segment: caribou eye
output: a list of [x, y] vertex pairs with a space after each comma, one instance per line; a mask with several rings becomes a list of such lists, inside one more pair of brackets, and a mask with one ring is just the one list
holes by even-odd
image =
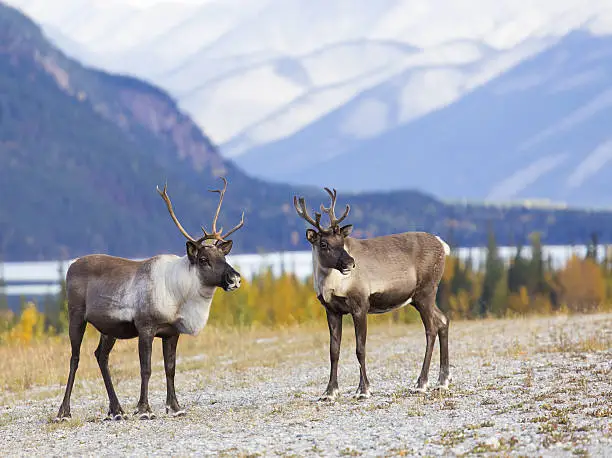
[[199, 257], [199, 264], [203, 266], [208, 265], [210, 265], [209, 259], [205, 257], [201, 257], [200, 259]]
[[321, 241], [320, 243], [320, 247], [323, 249], [327, 249], [328, 247], [328, 243], [325, 241]]

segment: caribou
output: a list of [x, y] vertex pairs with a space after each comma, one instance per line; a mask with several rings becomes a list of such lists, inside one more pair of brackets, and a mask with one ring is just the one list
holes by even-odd
[[155, 337], [161, 338], [167, 386], [166, 413], [175, 416], [186, 415], [177, 400], [174, 384], [177, 342], [181, 334], [197, 335], [206, 325], [214, 292], [217, 286], [228, 292], [240, 288], [240, 275], [226, 260], [233, 243], [228, 237], [244, 225], [244, 212], [239, 223], [225, 234], [216, 228], [228, 181], [223, 177], [223, 189], [209, 191], [219, 193], [219, 201], [212, 222], [212, 231], [208, 232], [202, 227], [204, 235], [197, 239], [188, 234], [175, 215], [167, 190], [167, 184], [158, 192], [165, 202], [173, 222], [186, 240], [186, 256], [158, 255], [142, 261], [137, 261], [100, 254], [87, 255], [77, 259], [69, 267], [66, 277], [71, 353], [69, 374], [64, 397], [55, 421], [70, 419], [70, 398], [80, 357], [80, 349], [87, 322], [93, 325], [101, 334], [95, 354], [109, 398], [108, 420], [121, 420], [127, 417], [118, 400], [111, 378], [108, 365], [109, 355], [117, 339], [130, 339], [138, 337], [141, 383], [140, 397], [134, 415], [141, 419], [155, 418], [148, 401], [148, 387], [151, 370], [152, 343]]
[[[425, 329], [426, 341], [425, 354], [420, 374], [413, 391], [426, 392], [429, 370], [435, 339], [439, 337], [440, 351], [440, 369], [438, 385], [441, 389], [447, 388], [450, 380], [448, 348], [449, 320], [436, 305], [435, 298], [445, 265], [445, 258], [450, 252], [449, 246], [440, 238], [425, 232], [408, 232], [364, 239], [351, 238], [352, 225], [340, 225], [349, 214], [350, 205], [346, 205], [344, 213], [338, 218], [335, 214], [337, 191], [324, 188], [331, 199], [330, 207], [320, 206], [320, 212], [315, 212], [313, 217], [308, 214], [304, 197], [294, 196], [294, 204], [297, 214], [315, 228], [306, 229], [306, 238], [312, 246], [314, 287], [319, 301], [325, 307], [330, 337], [330, 373], [328, 385], [320, 400], [334, 401], [338, 394], [337, 372], [342, 333], [342, 319], [344, 315], [351, 314], [354, 325], [356, 340], [356, 355], [360, 368], [360, 381], [355, 396], [359, 398], [368, 398], [371, 394], [366, 368], [367, 315], [385, 313], [410, 304], [419, 312]], [[329, 215], [330, 227], [321, 226], [322, 213]]]

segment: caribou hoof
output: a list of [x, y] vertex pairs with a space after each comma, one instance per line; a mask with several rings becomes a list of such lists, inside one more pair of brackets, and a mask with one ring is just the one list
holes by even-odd
[[418, 385], [414, 387], [409, 390], [412, 393], [419, 394], [426, 393], [428, 386], [428, 384], [426, 383], [421, 386]]
[[120, 413], [118, 413], [114, 414], [109, 412], [105, 418], [104, 417], [104, 421], [118, 421], [127, 420], [127, 415]]
[[155, 414], [151, 412], [144, 412], [135, 414], [138, 415], [138, 419], [141, 420], [152, 420], [156, 418]]
[[186, 411], [183, 409], [175, 410], [169, 407], [166, 407], [166, 414], [167, 414], [173, 417], [181, 417], [186, 416]]
[[319, 401], [328, 402], [333, 402], [337, 398], [339, 390], [337, 388], [330, 391], [326, 391], [323, 395], [318, 398]]
[[369, 390], [365, 391], [362, 391], [364, 392], [359, 391], [354, 394], [353, 397], [358, 400], [367, 399], [371, 397], [371, 394]]
[[58, 416], [52, 421], [55, 423], [65, 422], [70, 421], [71, 417], [69, 416]]

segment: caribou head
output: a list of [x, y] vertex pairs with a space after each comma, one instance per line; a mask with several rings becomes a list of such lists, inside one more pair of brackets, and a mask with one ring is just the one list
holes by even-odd
[[[294, 195], [294, 204], [297, 214], [313, 226], [317, 230], [307, 229], [306, 233], [306, 237], [312, 246], [314, 254], [320, 266], [327, 269], [335, 269], [339, 271], [344, 275], [348, 275], [355, 267], [355, 260], [348, 253], [345, 246], [345, 238], [349, 236], [353, 226], [349, 224], [341, 227], [340, 223], [347, 217], [351, 207], [347, 204], [344, 213], [338, 219], [335, 214], [335, 207], [337, 195], [336, 189], [323, 188], [330, 195], [331, 203], [327, 209], [322, 203], [320, 207], [321, 212], [315, 212], [314, 220], [307, 212], [305, 201], [303, 197], [298, 198]], [[322, 213], [326, 213], [329, 217], [330, 221], [330, 227], [321, 227], [321, 221]]]
[[217, 230], [216, 226], [227, 185], [227, 179], [221, 177], [224, 183], [223, 190], [208, 190], [219, 194], [219, 202], [212, 223], [212, 229], [210, 233], [202, 226], [204, 235], [197, 239], [193, 237], [182, 227], [175, 214], [169, 197], [167, 193], [167, 183], [162, 190], [156, 188], [166, 204], [171, 217], [178, 229], [187, 240], [186, 245], [187, 255], [190, 263], [197, 271], [202, 286], [217, 286], [222, 288], [226, 291], [231, 291], [240, 287], [240, 274], [227, 262], [225, 257], [231, 252], [233, 241], [226, 238], [242, 227], [244, 223], [244, 211], [240, 222], [233, 228], [223, 235], [223, 228]]

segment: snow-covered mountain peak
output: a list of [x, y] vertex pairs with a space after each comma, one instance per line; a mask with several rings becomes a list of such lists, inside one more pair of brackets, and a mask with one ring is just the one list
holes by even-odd
[[[53, 0], [8, 0], [38, 22], [57, 45], [86, 64], [112, 71], [130, 74], [156, 83], [174, 95], [180, 104], [221, 147], [221, 152], [245, 167], [253, 167], [285, 140], [289, 146], [298, 138], [309, 156], [298, 157], [297, 149], [281, 153], [291, 164], [291, 176], [278, 160], [267, 164], [270, 174], [282, 180], [299, 176], [300, 166], [341, 156], [353, 148], [463, 101], [468, 95], [498, 78], [503, 79], [486, 93], [493, 97], [519, 97], [550, 79], [552, 85], [542, 90], [573, 100], [571, 93], [608, 77], [599, 48], [592, 57], [593, 67], [575, 71], [563, 63], [563, 50], [544, 67], [509, 79], [501, 78], [504, 73], [555, 46], [575, 30], [602, 37], [612, 34], [612, 3], [608, 0], [493, 0]], [[565, 151], [555, 151], [542, 158], [532, 158], [500, 178], [500, 186], [485, 195], [506, 196], [520, 184], [536, 182], [543, 172], [570, 162]], [[553, 124], [520, 141], [528, 142], [556, 128]], [[598, 145], [591, 145], [585, 154], [591, 154]], [[559, 76], [559, 68], [569, 73]], [[580, 53], [569, 52], [575, 59]]]

